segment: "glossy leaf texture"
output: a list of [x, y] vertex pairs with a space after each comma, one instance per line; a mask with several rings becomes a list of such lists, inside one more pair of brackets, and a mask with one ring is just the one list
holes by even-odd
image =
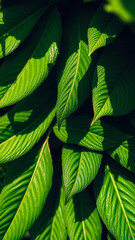
[[11, 6], [6, 8], [2, 8], [0, 11], [0, 58], [2, 58], [8, 55], [16, 49], [28, 36], [32, 30], [39, 19], [43, 14], [47, 8], [48, 7], [39, 9], [38, 10], [39, 6], [36, 10], [36, 7], [34, 3], [32, 4], [26, 3], [24, 4], [19, 4]]
[[112, 42], [115, 39], [122, 29], [124, 25], [119, 21], [117, 17], [111, 14], [106, 13], [103, 7], [103, 4], [101, 4], [97, 10], [95, 14], [91, 20], [88, 29], [88, 38], [89, 50], [89, 54], [90, 56], [93, 52], [101, 47], [105, 46]]
[[86, 149], [81, 148], [74, 146], [70, 146], [66, 145], [63, 147], [62, 154], [62, 161], [63, 177], [65, 189], [65, 192], [66, 202], [74, 195], [84, 189], [90, 184], [97, 174], [101, 163], [102, 158], [102, 154], [93, 152]]
[[32, 240], [57, 240], [55, 239], [62, 240], [66, 240], [67, 238], [67, 233], [64, 220], [64, 207], [65, 199], [64, 190], [59, 181], [58, 178], [60, 179], [61, 174], [59, 173], [58, 168], [54, 166], [54, 173], [53, 184], [50, 192], [43, 210], [41, 214], [34, 224], [30, 230], [30, 235]]
[[42, 146], [42, 147], [37, 146], [37, 147], [23, 157], [13, 162], [9, 166], [9, 171], [6, 176], [5, 185], [0, 195], [0, 238], [4, 240], [12, 239], [16, 240], [20, 239], [31, 226], [40, 214], [42, 209], [44, 205], [52, 184], [52, 179], [53, 171], [52, 160], [51, 156], [48, 141], [48, 137]]
[[93, 123], [98, 119], [103, 116], [118, 116], [125, 115], [129, 113], [135, 109], [135, 100], [134, 96], [135, 80], [134, 76], [135, 72], [135, 52], [134, 43], [135, 37], [129, 30], [127, 39], [125, 36], [126, 32], [123, 33], [117, 40], [104, 50], [99, 59], [97, 65], [94, 72], [93, 83], [93, 100], [94, 116]]
[[27, 41], [13, 54], [7, 58], [3, 64], [0, 68], [0, 73], [1, 77], [0, 82], [0, 107], [4, 107], [13, 104], [27, 96], [33, 92], [44, 80], [48, 75], [57, 58], [58, 54], [61, 36], [61, 26], [60, 17], [58, 12], [56, 8], [55, 8], [41, 19]]
[[50, 125], [55, 115], [55, 90], [49, 87], [54, 84], [51, 80], [50, 83], [43, 85], [36, 91], [31, 95], [20, 102], [8, 112], [0, 118], [0, 163], [1, 163], [13, 160], [19, 157], [29, 151], [38, 141], [43, 135], [46, 131]]
[[62, 141], [66, 143], [75, 144], [85, 147], [91, 150], [100, 151], [108, 150], [120, 145], [123, 141], [131, 137], [118, 129], [114, 127], [102, 120], [102, 121], [99, 120], [91, 126], [91, 120], [92, 119], [87, 116], [74, 115], [63, 121], [59, 131], [58, 125], [56, 124], [53, 129], [56, 136], [58, 138]]
[[134, 175], [122, 169], [120, 169], [117, 165], [113, 167], [109, 165], [106, 165], [105, 168], [101, 170], [100, 175], [99, 173], [94, 181], [94, 188], [97, 206], [100, 215], [107, 228], [115, 238], [115, 239], [120, 240], [118, 239], [124, 240], [126, 239], [133, 240], [135, 237], [135, 186]]
[[108, 0], [108, 2], [105, 6], [106, 11], [110, 13], [114, 13], [120, 17], [123, 21], [128, 23], [133, 22], [135, 22], [135, 2], [133, 1], [128, 1], [128, 2], [125, 0]]
[[115, 149], [109, 150], [108, 152], [110, 156], [120, 164], [129, 170], [135, 173], [135, 137], [133, 137], [129, 139], [121, 143], [122, 144]]
[[89, 193], [86, 190], [76, 195], [72, 198], [70, 200], [66, 205], [65, 208], [65, 220], [69, 237], [70, 240], [95, 240], [99, 240], [101, 239], [102, 227], [98, 213], [98, 212]]
[[88, 56], [87, 33], [87, 29], [89, 21], [90, 16], [93, 14], [93, 10], [90, 11], [88, 7], [83, 7], [82, 5], [81, 10], [75, 9], [69, 14], [64, 27], [65, 31], [63, 35], [63, 54], [59, 61], [59, 66], [57, 70], [58, 72], [58, 97], [56, 107], [56, 113], [58, 125], [60, 126], [63, 120], [73, 112], [78, 109], [79, 106], [83, 104], [90, 94], [91, 93], [92, 79], [93, 72], [96, 58], [95, 54], [92, 58]]

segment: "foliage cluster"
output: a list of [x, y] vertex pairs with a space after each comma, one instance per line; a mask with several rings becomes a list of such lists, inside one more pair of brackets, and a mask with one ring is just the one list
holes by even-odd
[[135, 91], [135, 29], [134, 25], [135, 15], [135, 7], [133, 2], [128, 5], [125, 0], [112, 0], [107, 3], [103, 1], [79, 0], [73, 1], [63, 0], [3, 0], [1, 4], [0, 19], [0, 135], [0, 166], [1, 175], [0, 180], [1, 184], [0, 203], [0, 240], [20, 240], [26, 232], [30, 232], [31, 239], [36, 240], [93, 240], [107, 239], [128, 240], [135, 240]]

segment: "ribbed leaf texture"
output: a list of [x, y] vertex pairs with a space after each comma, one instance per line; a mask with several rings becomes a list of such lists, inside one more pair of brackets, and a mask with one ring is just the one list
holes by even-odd
[[112, 44], [107, 48], [104, 51], [101, 55], [98, 61], [97, 66], [94, 73], [93, 82], [93, 100], [94, 116], [93, 123], [98, 119], [103, 116], [119, 116], [124, 115], [129, 113], [135, 109], [135, 100], [134, 96], [135, 80], [134, 76], [135, 72], [135, 50], [134, 45], [135, 37], [130, 31], [127, 38], [124, 38], [123, 33], [116, 42]]
[[116, 146], [119, 146], [121, 142], [130, 137], [118, 129], [103, 121], [98, 120], [93, 126], [90, 126], [91, 122], [91, 118], [87, 117], [89, 116], [83, 116], [75, 115], [70, 117], [66, 120], [64, 120], [59, 131], [58, 125], [56, 124], [53, 129], [56, 136], [62, 141], [66, 143], [76, 144], [82, 146], [83, 146], [91, 150], [100, 151], [107, 150], [111, 149]]
[[57, 58], [58, 54], [61, 36], [61, 28], [60, 17], [58, 12], [56, 8], [55, 8], [45, 16], [40, 20], [27, 41], [24, 42], [26, 43], [20, 47], [15, 53], [8, 57], [0, 68], [0, 73], [1, 77], [0, 82], [0, 107], [4, 107], [13, 104], [27, 96], [35, 90], [43, 81], [48, 75]]
[[91, 182], [95, 177], [99, 169], [101, 163], [102, 155], [103, 154], [87, 151], [89, 150], [79, 148], [75, 146], [71, 146], [65, 145], [65, 146], [62, 151], [62, 161], [63, 177], [65, 189], [65, 193], [66, 201], [68, 201], [72, 196], [86, 188]]
[[89, 194], [85, 191], [82, 192], [76, 195], [66, 204], [65, 209], [65, 220], [68, 232], [69, 238], [71, 240], [99, 240], [101, 239], [102, 227], [98, 213], [96, 208]]
[[19, 5], [19, 4], [5, 8], [2, 9], [0, 15], [0, 58], [2, 58], [8, 55], [16, 49], [27, 37], [32, 30], [39, 19], [45, 11], [46, 8], [42, 8], [38, 10], [35, 8], [35, 4], [31, 4], [27, 3], [28, 4], [23, 4]]
[[64, 202], [65, 198], [64, 196], [64, 192], [63, 188], [59, 189], [58, 186], [57, 187], [55, 183], [55, 189], [52, 189], [52, 190], [49, 195], [47, 201], [43, 210], [40, 216], [32, 227], [30, 231], [31, 239], [34, 240], [66, 240], [67, 238], [67, 234], [65, 226], [64, 217]]
[[135, 173], [135, 137], [133, 137], [128, 140], [123, 142], [118, 148], [110, 150], [108, 152], [111, 157], [123, 166], [129, 170]]
[[34, 145], [43, 135], [46, 131], [51, 123], [55, 115], [55, 102], [54, 95], [55, 91], [50, 87], [52, 83], [50, 81], [50, 84], [41, 86], [38, 90], [28, 97], [20, 102], [7, 113], [0, 118], [0, 163], [5, 162], [13, 160], [29, 151]]
[[90, 22], [88, 29], [88, 37], [89, 51], [89, 55], [90, 55], [96, 50], [101, 47], [105, 46], [112, 42], [117, 36], [122, 29], [123, 27], [122, 21], [121, 23], [118, 19], [118, 18], [113, 15], [106, 13], [104, 9], [103, 8], [103, 3], [97, 10], [95, 14]]
[[123, 240], [127, 239], [131, 240], [135, 239], [135, 184], [134, 177], [135, 176], [130, 173], [126, 172], [125, 173], [123, 169], [118, 168], [118, 166], [112, 167], [108, 165], [106, 165], [105, 169], [101, 170], [101, 173], [97, 175], [96, 180], [94, 180], [95, 185], [94, 186], [96, 201], [98, 210], [101, 217], [107, 228], [115, 238], [117, 240]]
[[0, 198], [0, 239], [5, 240], [13, 239], [16, 240], [20, 239], [31, 226], [40, 214], [42, 209], [44, 205], [52, 184], [52, 175], [53, 173], [52, 160], [48, 143], [48, 137], [41, 148], [38, 147], [28, 154], [12, 163], [9, 169], [9, 173], [7, 173], [5, 181], [5, 185], [1, 193]]
[[58, 96], [56, 108], [56, 114], [59, 127], [63, 120], [78, 108], [88, 97], [90, 95], [92, 83], [92, 78], [96, 57], [96, 56], [92, 57], [88, 57], [87, 33], [87, 30], [89, 18], [93, 11], [88, 11], [87, 8], [81, 8], [81, 10], [74, 10], [67, 16], [69, 16], [65, 24], [64, 28], [66, 31], [64, 35], [63, 44], [64, 53], [62, 58], [60, 60], [59, 67], [61, 67], [57, 70], [61, 73], [58, 74]]

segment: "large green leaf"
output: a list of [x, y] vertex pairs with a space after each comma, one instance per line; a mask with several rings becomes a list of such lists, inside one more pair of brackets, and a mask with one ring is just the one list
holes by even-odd
[[27, 3], [19, 5], [18, 3], [17, 5], [6, 8], [1, 9], [0, 12], [0, 58], [2, 58], [6, 56], [12, 52], [24, 41], [32, 30], [39, 19], [43, 14], [47, 8], [42, 8], [38, 10], [35, 8], [35, 4], [32, 4]]
[[95, 14], [90, 22], [88, 29], [88, 35], [89, 51], [89, 55], [91, 55], [95, 50], [99, 48], [107, 45], [113, 41], [122, 29], [123, 28], [123, 24], [113, 15], [106, 13], [103, 8], [103, 5], [102, 5], [97, 9], [96, 14]]
[[82, 192], [73, 197], [67, 204], [65, 207], [65, 220], [70, 240], [99, 240], [101, 239], [102, 227], [98, 214], [97, 210], [89, 194], [85, 191]]
[[[67, 233], [64, 220], [64, 213], [65, 195], [63, 187], [61, 169], [61, 151], [58, 149], [53, 150], [52, 152], [54, 161], [53, 162], [54, 173], [53, 176], [53, 184], [42, 212], [30, 230], [30, 233], [31, 239], [36, 240], [66, 240], [67, 238]], [[50, 148], [51, 146], [51, 136], [50, 138]]]
[[135, 80], [135, 52], [134, 43], [135, 39], [134, 35], [130, 32], [128, 32], [128, 37], [126, 37], [124, 32], [121, 36], [117, 41], [104, 50], [98, 61], [97, 66], [94, 73], [93, 82], [93, 98], [94, 116], [93, 123], [98, 119], [103, 116], [119, 116], [124, 115], [129, 113], [135, 109], [135, 100], [134, 96]]
[[6, 114], [0, 117], [0, 162], [5, 162], [10, 161], [22, 155], [31, 149], [36, 142], [42, 137], [51, 123], [55, 115], [55, 101], [54, 96], [55, 92], [52, 87], [53, 82], [48, 83], [50, 84], [45, 84], [41, 86], [38, 90], [28, 97], [20, 102], [14, 107]]
[[66, 143], [76, 144], [82, 146], [83, 146], [91, 150], [100, 151], [108, 150], [120, 145], [120, 143], [127, 139], [131, 137], [129, 136], [118, 129], [103, 121], [98, 120], [93, 126], [89, 126], [91, 125], [91, 120], [92, 119], [87, 116], [83, 116], [75, 115], [70, 117], [66, 120], [64, 120], [59, 131], [58, 125], [56, 124], [53, 129], [56, 136], [62, 141]]
[[135, 173], [135, 137], [133, 137], [129, 139], [121, 143], [121, 144], [118, 148], [110, 150], [108, 152], [110, 156], [123, 166], [129, 170]]
[[128, 22], [135, 22], [135, 2], [132, 0], [126, 1], [128, 0], [108, 0], [108, 4], [105, 5], [105, 9], [110, 13], [111, 12], [117, 14], [123, 21]]
[[12, 239], [16, 240], [20, 239], [31, 226], [40, 214], [42, 209], [44, 205], [52, 184], [52, 177], [53, 171], [52, 160], [51, 156], [48, 141], [48, 137], [42, 147], [37, 147], [23, 157], [11, 163], [11, 166], [9, 167], [9, 171], [6, 175], [5, 184], [0, 196], [0, 239], [7, 240]]
[[60, 43], [61, 33], [60, 15], [55, 7], [48, 16], [43, 17], [34, 30], [27, 41], [25, 42], [24, 46], [22, 46], [13, 54], [7, 58], [3, 64], [0, 69], [0, 73], [1, 77], [0, 82], [0, 107], [7, 106], [13, 104], [27, 96], [35, 90], [43, 81], [47, 77], [49, 72], [51, 68], [55, 62], [58, 55], [58, 47]]
[[89, 20], [89, 16], [93, 14], [86, 9], [82, 7], [81, 10], [75, 10], [70, 14], [64, 27], [66, 31], [64, 34], [63, 45], [64, 53], [60, 60], [59, 67], [58, 72], [59, 70], [58, 79], [59, 82], [58, 87], [58, 98], [56, 108], [56, 114], [59, 127], [63, 120], [69, 115], [77, 109], [87, 98], [90, 95], [92, 82], [92, 76], [94, 68], [95, 62], [95, 57], [88, 57], [87, 33], [87, 29]]
[[98, 210], [101, 217], [107, 228], [111, 233], [117, 240], [123, 240], [127, 239], [130, 240], [134, 240], [135, 238], [135, 186], [134, 175], [132, 175], [132, 174], [119, 169], [118, 166], [114, 167], [107, 165], [104, 170], [102, 170], [100, 174], [97, 175], [96, 180], [94, 180], [95, 185], [94, 186], [96, 201]]
[[103, 154], [87, 151], [89, 150], [79, 148], [74, 146], [67, 146], [65, 145], [62, 152], [62, 160], [63, 178], [65, 187], [65, 191], [66, 201], [68, 201], [72, 196], [86, 188], [92, 181], [95, 177], [99, 169], [101, 163], [102, 155]]
[[65, 240], [67, 239], [67, 235], [65, 225], [64, 218], [63, 213], [64, 215], [64, 199], [65, 201], [64, 191], [62, 187], [59, 191], [58, 186], [55, 186], [55, 190], [51, 191], [44, 208], [40, 216], [37, 220], [32, 227], [30, 231], [31, 239], [36, 240], [53, 240], [57, 239], [60, 240]]

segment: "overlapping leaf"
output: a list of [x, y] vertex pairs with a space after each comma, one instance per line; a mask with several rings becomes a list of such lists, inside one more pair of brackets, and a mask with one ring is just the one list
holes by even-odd
[[5, 162], [10, 161], [22, 155], [31, 149], [36, 142], [41, 138], [51, 123], [55, 115], [55, 101], [54, 96], [55, 92], [53, 88], [50, 88], [51, 84], [55, 84], [50, 81], [50, 84], [46, 84], [42, 86], [34, 93], [19, 103], [14, 107], [6, 114], [0, 117], [0, 162]]
[[129, 139], [128, 140], [123, 142], [118, 148], [110, 150], [108, 152], [110, 156], [123, 166], [129, 170], [135, 173], [135, 137], [133, 137]]
[[101, 5], [97, 10], [96, 14], [95, 14], [90, 22], [88, 29], [88, 35], [89, 51], [89, 55], [91, 55], [95, 50], [99, 48], [107, 45], [113, 41], [117, 36], [122, 29], [123, 28], [123, 24], [113, 15], [106, 13], [103, 8], [103, 5]]
[[43, 81], [47, 77], [49, 72], [51, 68], [55, 62], [58, 55], [58, 48], [60, 43], [61, 33], [60, 17], [58, 12], [55, 7], [51, 12], [48, 13], [48, 16], [44, 16], [38, 24], [32, 33], [29, 38], [22, 47], [18, 49], [15, 53], [8, 57], [0, 68], [0, 73], [1, 77], [0, 82], [0, 107], [11, 105], [22, 99], [27, 96], [35, 90]]
[[92, 13], [85, 8], [81, 8], [81, 11], [74, 10], [69, 16], [66, 23], [64, 29], [67, 31], [64, 35], [63, 44], [64, 52], [63, 56], [60, 61], [59, 65], [60, 67], [58, 77], [59, 84], [58, 85], [58, 96], [56, 108], [56, 114], [59, 127], [63, 120], [69, 115], [77, 109], [87, 98], [90, 95], [92, 82], [92, 76], [96, 57], [88, 57], [88, 51], [87, 38], [86, 40], [87, 34], [87, 29], [89, 17]]
[[98, 214], [97, 210], [89, 194], [85, 190], [75, 196], [69, 201], [65, 207], [65, 220], [70, 240], [84, 240], [82, 239], [89, 240], [99, 240], [101, 239], [102, 227]]
[[32, 4], [27, 3], [19, 5], [19, 4], [5, 8], [3, 8], [0, 12], [0, 58], [2, 58], [6, 56], [15, 50], [27, 37], [32, 30], [39, 19], [43, 14], [47, 8], [36, 9], [35, 7], [36, 7], [34, 3]]
[[114, 169], [108, 165], [105, 167], [105, 171], [101, 171], [101, 174], [98, 174], [96, 179], [95, 182], [95, 186], [94, 186], [97, 205], [99, 213], [101, 217], [107, 228], [115, 238], [115, 239], [119, 239], [123, 240], [127, 239], [131, 240], [135, 239], [135, 185], [134, 176], [130, 173], [125, 172], [120, 170], [117, 165]]
[[89, 126], [91, 125], [91, 119], [87, 116], [83, 116], [75, 115], [70, 117], [66, 120], [64, 120], [59, 131], [58, 125], [56, 124], [53, 129], [56, 136], [62, 141], [66, 143], [76, 144], [82, 146], [83, 146], [91, 150], [100, 151], [108, 150], [114, 148], [112, 147], [118, 146], [125, 140], [131, 136], [129, 136], [118, 129], [103, 121], [98, 120], [93, 126]]
[[83, 149], [73, 146], [75, 147], [67, 146], [65, 145], [62, 152], [62, 162], [63, 176], [65, 188], [66, 201], [68, 201], [72, 196], [86, 188], [91, 182], [95, 177], [99, 169], [101, 163], [102, 155], [103, 154], [88, 151], [88, 150]]
[[63, 213], [64, 215], [64, 198], [65, 200], [63, 188], [61, 188], [60, 193], [58, 186], [55, 186], [55, 190], [51, 191], [44, 208], [40, 216], [32, 227], [30, 231], [31, 239], [36, 240], [54, 240], [56, 239], [61, 240], [65, 240], [67, 239], [67, 235], [65, 225], [64, 218]]
[[19, 159], [12, 163], [6, 176], [5, 182], [5, 186], [2, 191], [0, 197], [0, 239], [6, 240], [12, 239], [16, 240], [20, 239], [31, 226], [40, 214], [45, 202], [51, 187], [53, 170], [52, 164], [52, 160], [48, 143], [48, 137], [42, 147], [37, 147], [23, 157]]
[[135, 80], [134, 76], [135, 74], [135, 54], [134, 41], [135, 39], [133, 34], [129, 32], [128, 37], [124, 39], [124, 34], [122, 34], [120, 38], [113, 44], [104, 50], [98, 61], [97, 66], [94, 73], [93, 82], [93, 97], [94, 117], [93, 122], [94, 122], [101, 117], [109, 115], [118, 116], [124, 115], [129, 113], [135, 109], [135, 100], [134, 96]]

